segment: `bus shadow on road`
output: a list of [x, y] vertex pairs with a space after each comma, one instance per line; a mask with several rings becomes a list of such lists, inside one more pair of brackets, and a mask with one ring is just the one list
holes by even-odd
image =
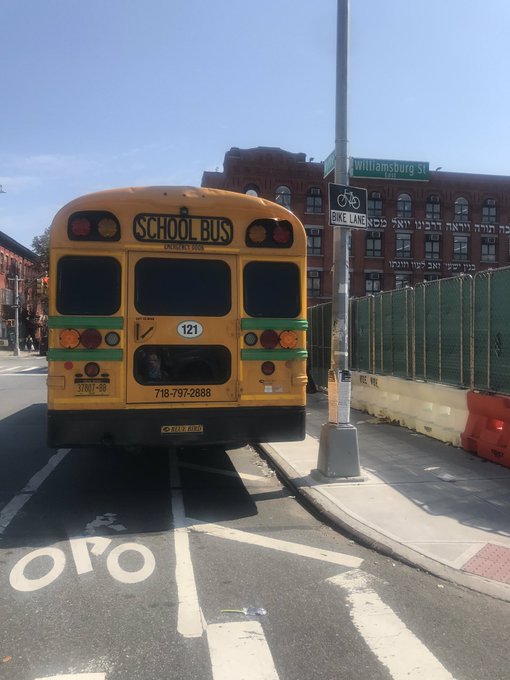
[[186, 515], [201, 521], [222, 521], [256, 514], [256, 507], [235, 471], [225, 450], [219, 447], [208, 450], [205, 458], [202, 452], [191, 448], [179, 453], [179, 458], [189, 462], [200, 461], [208, 466], [233, 473], [229, 475], [194, 469], [181, 469], [180, 480], [172, 479], [172, 458], [178, 452], [165, 450], [145, 450], [130, 452], [120, 449], [92, 449], [50, 450], [45, 447], [45, 404], [33, 406], [0, 421], [0, 441], [12, 442], [7, 449], [4, 445], [0, 457], [0, 491], [0, 549], [49, 546], [73, 537], [100, 536], [115, 537], [140, 536], [171, 531], [175, 528], [172, 513], [172, 494], [182, 490]]

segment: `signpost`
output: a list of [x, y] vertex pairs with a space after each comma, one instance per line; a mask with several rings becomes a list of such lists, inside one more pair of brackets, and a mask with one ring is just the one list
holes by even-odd
[[367, 229], [367, 190], [346, 185], [336, 184], [329, 183], [329, 224], [334, 227], [343, 227]]

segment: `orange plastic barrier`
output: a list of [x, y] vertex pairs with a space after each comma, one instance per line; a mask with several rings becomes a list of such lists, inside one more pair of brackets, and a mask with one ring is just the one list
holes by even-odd
[[465, 430], [461, 435], [461, 442], [464, 449], [506, 467], [510, 467], [510, 397], [499, 395], [488, 395], [470, 391], [467, 395], [467, 402], [469, 414]]

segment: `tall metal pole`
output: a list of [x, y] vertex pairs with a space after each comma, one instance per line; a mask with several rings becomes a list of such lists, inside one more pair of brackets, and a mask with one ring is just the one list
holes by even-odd
[[[360, 473], [357, 433], [356, 428], [350, 424], [351, 377], [349, 370], [348, 338], [349, 282], [349, 230], [344, 227], [333, 227], [333, 244], [334, 250], [332, 312], [331, 363], [328, 382], [329, 421], [322, 426], [319, 449], [318, 470], [327, 477], [359, 477]], [[349, 0], [338, 0], [337, 21], [337, 81], [336, 85], [335, 176], [335, 184], [348, 185], [348, 100]]]
[[15, 288], [14, 293], [15, 324], [15, 340], [14, 347], [13, 356], [19, 356], [20, 352], [19, 345], [19, 288], [19, 279], [17, 270], [14, 279]]

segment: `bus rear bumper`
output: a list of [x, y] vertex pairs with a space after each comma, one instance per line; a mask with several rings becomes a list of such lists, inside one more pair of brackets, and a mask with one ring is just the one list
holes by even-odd
[[110, 446], [132, 446], [163, 447], [218, 444], [227, 445], [283, 441], [299, 441], [305, 438], [305, 406], [289, 407], [264, 407], [189, 409], [162, 410], [158, 409], [130, 411], [119, 410], [111, 411], [48, 411], [48, 447], [53, 448], [68, 448]]

